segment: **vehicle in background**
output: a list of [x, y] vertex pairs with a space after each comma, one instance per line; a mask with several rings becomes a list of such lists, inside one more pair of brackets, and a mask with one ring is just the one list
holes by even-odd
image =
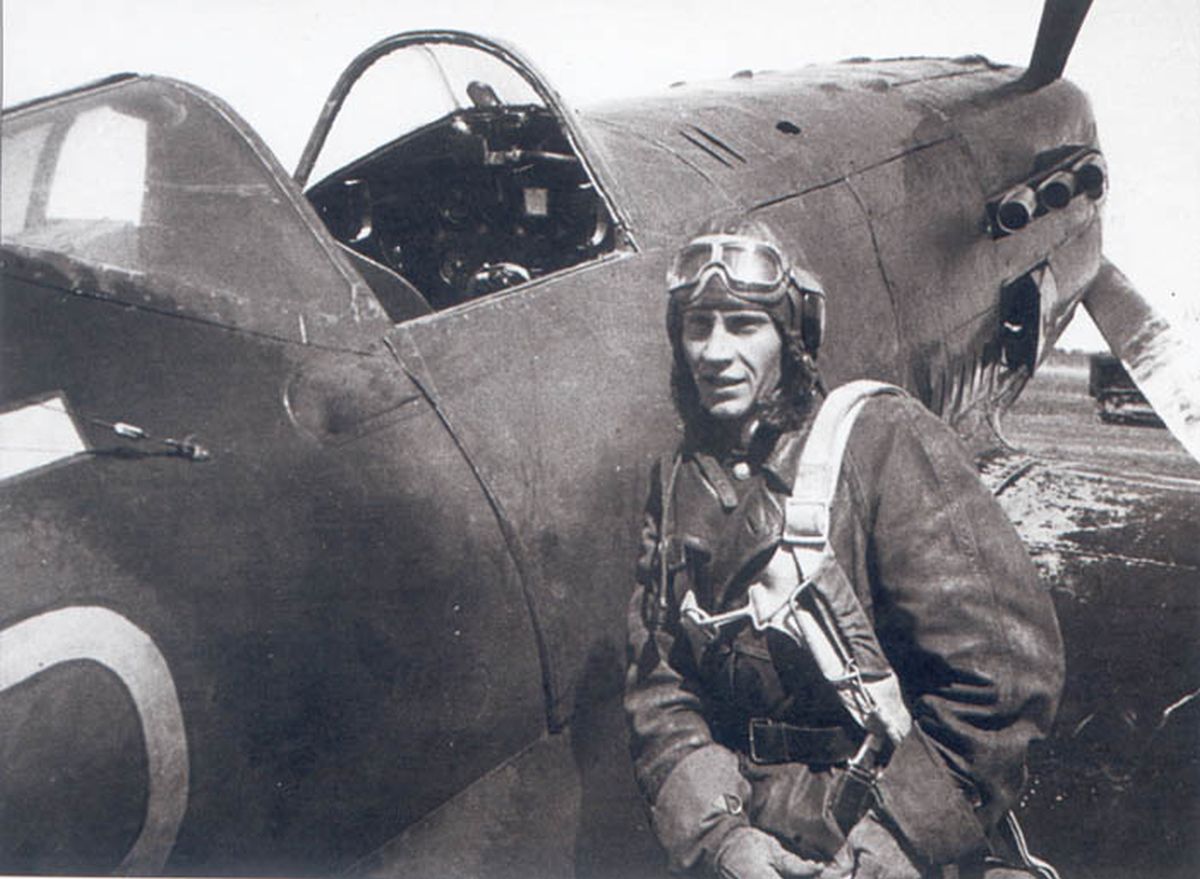
[[1096, 400], [1098, 414], [1102, 421], [1160, 427], [1166, 426], [1131, 377], [1119, 358], [1109, 353], [1094, 353], [1089, 356], [1089, 394]]

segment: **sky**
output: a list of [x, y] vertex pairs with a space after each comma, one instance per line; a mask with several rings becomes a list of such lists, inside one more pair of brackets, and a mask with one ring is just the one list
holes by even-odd
[[[344, 66], [362, 49], [389, 34], [416, 28], [457, 28], [502, 38], [522, 50], [573, 106], [661, 90], [674, 81], [725, 78], [738, 69], [788, 69], [855, 56], [984, 54], [996, 61], [1026, 64], [1041, 12], [1042, 0], [842, 0], [836, 4], [803, 0], [629, 0], [534, 2], [527, 0], [338, 0], [3, 0], [3, 104], [10, 104], [123, 70], [161, 74], [192, 82], [223, 97], [259, 132], [287, 169], [293, 169], [327, 92]], [[1193, 0], [1095, 0], [1065, 73], [1091, 96], [1112, 185], [1106, 204], [1105, 252], [1166, 315], [1200, 339], [1200, 99], [1200, 4]], [[1077, 319], [1060, 345], [1098, 349], [1104, 344], [1094, 329]]]

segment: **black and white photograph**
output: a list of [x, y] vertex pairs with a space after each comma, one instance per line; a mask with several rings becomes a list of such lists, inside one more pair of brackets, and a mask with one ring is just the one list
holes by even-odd
[[0, 153], [0, 875], [348, 876], [447, 879], [1178, 879], [1200, 875], [1200, 10], [1193, 0], [845, 0], [634, 0], [538, 2], [367, 0], [3, 0]]

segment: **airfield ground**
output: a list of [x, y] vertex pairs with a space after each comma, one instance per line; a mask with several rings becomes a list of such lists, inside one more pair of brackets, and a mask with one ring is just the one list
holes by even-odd
[[998, 496], [1023, 536], [1058, 610], [1067, 656], [1067, 684], [1052, 739], [1033, 750], [1030, 784], [1021, 812], [1034, 850], [1054, 862], [1065, 878], [1092, 879], [1196, 876], [1200, 863], [1200, 673], [1200, 466], [1165, 429], [1103, 422], [1088, 392], [1088, 355], [1054, 353], [1003, 421], [1004, 436], [1021, 451], [1007, 459], [1012, 478]]
[[1092, 466], [1117, 468], [1161, 476], [1200, 480], [1200, 466], [1166, 430], [1158, 427], [1104, 422], [1098, 417], [1096, 401], [1088, 395], [1088, 354], [1056, 351], [1040, 369], [1003, 422], [1007, 438], [1016, 445], [1036, 455], [1085, 462]]

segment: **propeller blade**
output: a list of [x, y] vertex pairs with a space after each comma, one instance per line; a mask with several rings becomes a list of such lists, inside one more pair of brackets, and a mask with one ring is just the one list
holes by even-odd
[[1057, 80], [1062, 74], [1079, 30], [1093, 0], [1045, 0], [1036, 41], [1029, 65], [1019, 82], [1020, 87], [1032, 91]]
[[1195, 342], [1157, 313], [1116, 267], [1103, 259], [1101, 268], [1083, 296], [1084, 305], [1116, 356], [1122, 361], [1133, 380], [1162, 420], [1193, 458], [1200, 460], [1200, 353]]

